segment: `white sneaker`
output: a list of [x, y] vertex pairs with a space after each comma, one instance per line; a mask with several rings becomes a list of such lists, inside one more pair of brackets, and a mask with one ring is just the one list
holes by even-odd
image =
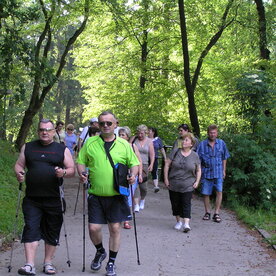
[[138, 204], [135, 204], [134, 208], [134, 212], [139, 212], [140, 209]]
[[185, 224], [184, 224], [183, 228], [183, 232], [186, 233], [188, 233], [191, 229], [189, 225]]
[[182, 226], [182, 222], [180, 221], [176, 223], [174, 227], [174, 229], [179, 230], [180, 230]]
[[139, 209], [140, 208], [142, 211], [144, 209], [145, 205], [145, 200], [141, 200], [140, 203]]

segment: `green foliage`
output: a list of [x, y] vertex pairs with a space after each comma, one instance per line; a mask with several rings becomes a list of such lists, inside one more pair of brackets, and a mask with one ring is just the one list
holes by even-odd
[[[275, 172], [276, 164], [275, 154], [269, 151], [265, 144], [261, 144], [259, 138], [253, 135], [243, 134], [231, 134], [223, 136], [231, 153], [231, 157], [227, 163], [227, 173], [228, 175], [225, 181], [225, 194], [227, 198], [227, 201], [236, 201], [243, 205], [259, 208], [270, 209], [275, 208], [276, 194], [276, 170]], [[261, 136], [265, 139], [264, 134], [259, 136]]]
[[273, 95], [275, 95], [275, 90], [269, 89], [270, 81], [265, 71], [256, 71], [256, 72], [248, 73], [244, 74], [237, 82], [237, 87], [238, 91], [233, 96], [235, 101], [240, 107], [238, 114], [243, 116], [250, 124], [254, 133], [258, 122], [265, 111], [270, 113], [270, 109], [275, 105], [275, 101]]
[[[0, 193], [1, 194], [0, 201], [0, 237], [9, 235], [10, 239], [13, 232], [13, 228], [14, 224], [17, 205], [18, 191], [18, 183], [15, 176], [13, 169], [16, 159], [17, 155], [12, 149], [12, 145], [4, 141], [0, 140], [0, 149], [1, 153], [0, 158], [0, 174], [1, 178]], [[19, 220], [18, 234], [22, 228], [22, 216], [20, 211], [19, 214]]]

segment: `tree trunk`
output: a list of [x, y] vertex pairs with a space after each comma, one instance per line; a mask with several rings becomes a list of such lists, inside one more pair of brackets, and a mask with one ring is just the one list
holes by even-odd
[[28, 108], [25, 112], [25, 114], [22, 121], [21, 127], [18, 134], [16, 142], [17, 149], [20, 150], [23, 145], [28, 134], [29, 130], [32, 125], [34, 116], [35, 116], [39, 109], [32, 109]]
[[180, 23], [182, 43], [183, 56], [184, 64], [184, 77], [185, 85], [188, 97], [188, 101], [189, 105], [188, 104], [189, 113], [191, 124], [195, 134], [200, 138], [200, 130], [197, 113], [194, 94], [196, 89], [197, 82], [199, 77], [203, 62], [204, 59], [211, 49], [214, 46], [221, 36], [223, 32], [234, 20], [234, 18], [227, 22], [227, 17], [234, 1], [235, 0], [229, 0], [221, 19], [221, 24], [218, 30], [211, 38], [209, 42], [202, 52], [197, 63], [197, 66], [194, 73], [193, 77], [191, 82], [190, 64], [188, 47], [188, 43], [186, 21], [184, 5], [184, 0], [179, 0], [178, 3], [179, 7]]
[[[261, 59], [264, 59], [269, 60], [270, 58], [270, 52], [267, 47], [267, 42], [266, 27], [266, 23], [265, 8], [262, 0], [255, 0], [256, 5], [258, 14], [259, 28], [259, 41], [260, 55]], [[262, 68], [260, 69], [264, 69], [266, 68]]]
[[181, 30], [182, 48], [183, 53], [184, 69], [184, 77], [185, 85], [188, 97], [188, 107], [191, 124], [194, 132], [199, 138], [200, 136], [200, 130], [197, 113], [195, 102], [194, 95], [195, 88], [192, 87], [190, 73], [190, 63], [189, 59], [188, 42], [187, 36], [186, 19], [185, 15], [184, 2], [183, 0], [179, 0], [178, 4], [179, 4], [180, 26]]
[[143, 33], [143, 42], [141, 46], [141, 67], [140, 84], [140, 88], [143, 89], [145, 88], [146, 78], [146, 64], [148, 52], [147, 49], [147, 37], [148, 33], [147, 30], [144, 30]]

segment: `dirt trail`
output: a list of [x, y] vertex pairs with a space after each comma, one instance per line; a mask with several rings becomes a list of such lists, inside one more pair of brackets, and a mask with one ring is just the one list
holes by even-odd
[[[136, 251], [134, 235], [134, 229], [128, 230], [122, 229], [121, 238], [121, 247], [116, 260], [118, 276], [169, 276], [173, 275], [178, 276], [188, 275], [193, 276], [226, 276], [230, 275], [241, 276], [248, 275], [269, 276], [276, 275], [276, 265], [275, 258], [268, 254], [266, 249], [258, 243], [258, 238], [252, 236], [248, 230], [239, 225], [234, 215], [222, 209], [221, 216], [223, 220], [220, 224], [209, 221], [205, 221], [201, 219], [204, 213], [203, 204], [199, 199], [193, 199], [192, 212], [191, 231], [187, 234], [173, 229], [175, 221], [172, 215], [167, 190], [163, 187], [156, 195], [152, 190], [152, 186], [149, 185], [149, 190], [146, 200], [145, 209], [136, 215], [140, 260], [141, 265], [137, 265]], [[78, 182], [77, 178], [66, 180], [65, 187], [65, 192], [67, 204], [66, 224], [69, 246], [70, 259], [72, 263], [70, 269], [66, 263], [67, 259], [63, 228], [61, 236], [61, 244], [58, 248], [54, 262], [58, 269], [58, 275], [76, 276], [81, 275], [91, 275], [90, 262], [94, 256], [95, 250], [90, 241], [86, 230], [86, 270], [82, 273], [82, 193], [80, 192], [76, 215], [72, 216], [77, 192]], [[7, 268], [9, 261], [10, 252], [2, 252], [0, 258], [0, 275], [18, 275], [17, 270], [24, 262], [24, 253], [22, 244], [18, 243], [15, 246], [11, 273], [7, 273]], [[43, 245], [41, 241], [37, 254], [36, 263], [37, 275], [42, 275]], [[107, 227], [104, 227], [104, 245], [108, 250], [108, 236]], [[101, 270], [93, 275], [105, 275], [105, 268], [106, 261], [104, 261]]]

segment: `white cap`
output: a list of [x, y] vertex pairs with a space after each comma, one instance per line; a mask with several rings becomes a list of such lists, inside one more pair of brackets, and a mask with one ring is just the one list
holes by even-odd
[[90, 123], [98, 122], [98, 118], [96, 117], [94, 117], [90, 119]]

